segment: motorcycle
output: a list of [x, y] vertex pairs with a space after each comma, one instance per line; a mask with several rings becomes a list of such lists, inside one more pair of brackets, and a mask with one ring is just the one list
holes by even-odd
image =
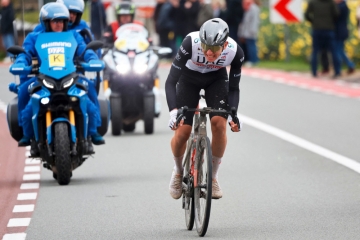
[[148, 32], [142, 25], [131, 23], [122, 25], [116, 32], [116, 40], [113, 47], [106, 50], [103, 59], [106, 65], [104, 72], [104, 87], [105, 95], [110, 99], [111, 117], [111, 126], [113, 135], [121, 135], [121, 131], [130, 132], [134, 132], [136, 122], [141, 119], [144, 121], [144, 130], [145, 134], [152, 134], [154, 130], [154, 118], [159, 116], [161, 108], [159, 92], [159, 78], [157, 74], [157, 70], [159, 62], [159, 58], [164, 57], [172, 52], [171, 48], [164, 48], [152, 46], [148, 38], [149, 36]]
[[[77, 42], [71, 32], [53, 33], [40, 33], [35, 44], [39, 59], [33, 58], [32, 65], [21, 68], [10, 68], [10, 72], [14, 75], [26, 75], [33, 74], [38, 79], [28, 87], [31, 96], [32, 112], [32, 124], [35, 136], [31, 143], [31, 148], [35, 149], [36, 155], [30, 157], [38, 157], [43, 161], [43, 166], [53, 172], [53, 176], [61, 186], [69, 184], [72, 172], [84, 162], [90, 155], [94, 154], [88, 133], [88, 117], [86, 108], [87, 94], [87, 82], [77, 73], [87, 71], [92, 72], [101, 71], [105, 64], [99, 60], [94, 60], [90, 64], [78, 61], [73, 61], [75, 52], [77, 48]], [[23, 136], [23, 130], [19, 127], [17, 97], [8, 104], [7, 113], [8, 126], [12, 137], [18, 142]], [[99, 98], [102, 124], [97, 130], [103, 136], [107, 131], [109, 118], [108, 101]], [[8, 51], [16, 56], [26, 51], [19, 46], [11, 46]], [[102, 47], [102, 42], [94, 41], [88, 44], [86, 49], [97, 49]]]

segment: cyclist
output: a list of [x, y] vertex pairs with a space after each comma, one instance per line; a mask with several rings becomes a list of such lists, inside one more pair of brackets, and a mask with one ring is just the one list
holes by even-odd
[[[214, 18], [207, 21], [201, 26], [200, 31], [189, 33], [184, 39], [172, 64], [165, 86], [167, 101], [170, 113], [169, 127], [175, 131], [174, 135], [171, 141], [171, 147], [174, 158], [175, 164], [172, 174], [169, 187], [170, 195], [176, 199], [180, 198], [182, 194], [182, 179], [183, 171], [182, 162], [184, 153], [186, 148], [186, 144], [191, 132], [194, 112], [187, 112], [184, 118], [178, 126], [176, 126], [177, 109], [184, 106], [191, 108], [197, 107], [199, 100], [199, 93], [201, 89], [205, 89], [205, 99], [208, 107], [229, 110], [232, 106], [237, 109], [239, 101], [239, 87], [241, 72], [241, 68], [244, 57], [243, 50], [234, 40], [229, 37], [229, 28], [226, 22], [218, 18]], [[212, 153], [213, 169], [212, 198], [217, 199], [222, 197], [222, 192], [218, 180], [218, 171], [225, 149], [227, 141], [226, 132], [226, 122], [228, 121], [232, 131], [237, 132], [241, 130], [241, 124], [239, 129], [228, 114], [222, 114], [216, 113], [210, 115], [211, 128], [212, 132]], [[230, 72], [228, 77], [226, 66], [230, 66]]]
[[103, 37], [105, 41], [108, 45], [112, 46], [114, 42], [116, 39], [116, 32], [119, 27], [125, 24], [130, 23], [135, 23], [143, 25], [141, 22], [134, 20], [136, 7], [135, 8], [135, 4], [125, 1], [127, 2], [122, 2], [117, 5], [115, 9], [116, 19], [116, 20], [106, 27]]
[[[34, 45], [39, 34], [45, 32], [58, 32], [67, 31], [67, 29], [69, 18], [69, 10], [62, 4], [53, 2], [44, 5], [40, 12], [40, 21], [44, 30], [39, 32], [33, 32], [27, 35], [22, 46], [26, 52], [19, 55], [12, 66], [12, 68], [27, 66], [31, 65], [32, 57], [37, 57], [37, 53]], [[33, 136], [33, 130], [31, 121], [32, 113], [31, 101], [29, 101], [22, 113], [20, 121], [22, 122], [24, 137], [18, 142], [19, 146], [25, 146], [30, 145], [30, 140]], [[97, 133], [96, 124], [99, 112], [97, 111], [95, 106], [89, 99], [87, 102], [87, 112], [89, 116], [89, 134], [91, 137], [93, 143], [97, 145], [106, 143], [105, 142], [101, 135]], [[84, 51], [86, 46], [81, 35], [74, 31], [73, 33], [78, 45], [76, 53], [76, 56], [80, 56]], [[94, 51], [89, 49], [84, 53], [84, 59], [87, 63], [92, 60], [97, 60], [98, 58]], [[29, 79], [30, 84], [36, 82], [36, 77]]]

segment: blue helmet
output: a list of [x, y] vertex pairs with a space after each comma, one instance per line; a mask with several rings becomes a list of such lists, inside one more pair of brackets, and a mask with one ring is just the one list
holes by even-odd
[[42, 26], [45, 30], [47, 32], [51, 32], [50, 23], [51, 20], [62, 19], [64, 20], [64, 27], [63, 31], [67, 31], [67, 29], [69, 18], [69, 12], [65, 5], [59, 3], [53, 2], [51, 2], [46, 4], [41, 8], [39, 16], [40, 22]]
[[84, 0], [58, 0], [55, 2], [61, 3], [65, 5], [69, 11], [70, 12], [75, 12], [77, 15], [75, 22], [71, 23], [72, 22], [69, 22], [69, 26], [74, 25], [78, 25], [81, 19], [84, 9]]

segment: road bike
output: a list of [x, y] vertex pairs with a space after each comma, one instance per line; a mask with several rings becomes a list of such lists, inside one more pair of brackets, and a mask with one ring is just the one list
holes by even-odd
[[232, 107], [231, 111], [213, 109], [209, 107], [189, 109], [186, 105], [178, 110], [177, 120], [176, 124], [178, 125], [185, 115], [187, 111], [195, 112], [194, 117], [193, 131], [188, 140], [183, 164], [184, 170], [182, 188], [183, 186], [182, 207], [185, 211], [185, 218], [187, 229], [192, 230], [195, 221], [196, 228], [199, 236], [205, 236], [209, 224], [212, 196], [212, 153], [210, 141], [207, 135], [206, 127], [207, 119], [207, 114], [214, 113], [225, 113], [230, 114], [234, 122], [240, 127], [239, 121], [237, 117], [236, 109]]

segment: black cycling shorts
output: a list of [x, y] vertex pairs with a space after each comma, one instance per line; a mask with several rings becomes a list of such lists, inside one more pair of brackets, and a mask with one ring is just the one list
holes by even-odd
[[[205, 98], [207, 106], [216, 109], [222, 109], [229, 110], [228, 99], [228, 78], [217, 79], [208, 83], [203, 86], [196, 84], [186, 80], [186, 76], [182, 75], [179, 80], [176, 86], [176, 103], [178, 109], [186, 105], [189, 108], [197, 108], [200, 98], [199, 94], [201, 89], [205, 89]], [[194, 113], [189, 111], [185, 115], [184, 125], [185, 124], [192, 126]], [[214, 116], [221, 116], [227, 120], [228, 114], [224, 113], [210, 113], [210, 119]]]

